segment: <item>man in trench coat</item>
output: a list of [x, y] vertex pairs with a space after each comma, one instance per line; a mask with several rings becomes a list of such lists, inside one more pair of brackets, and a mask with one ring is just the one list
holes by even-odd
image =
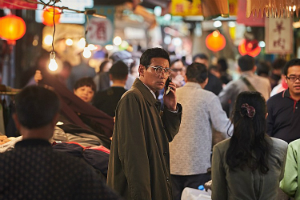
[[172, 193], [170, 176], [169, 155], [169, 143], [178, 132], [181, 120], [181, 105], [177, 103], [176, 96], [176, 88], [175, 84], [171, 82], [168, 87], [169, 93], [164, 95], [164, 108], [162, 113], [160, 102], [156, 99], [159, 90], [164, 89], [166, 81], [171, 71], [169, 68], [170, 62], [168, 53], [164, 50], [159, 48], [153, 48], [145, 51], [141, 57], [139, 69], [140, 78], [136, 79], [131, 89], [125, 93], [119, 102], [116, 111], [116, 118], [111, 148], [108, 175], [108, 185], [112, 188], [127, 200], [172, 200]]

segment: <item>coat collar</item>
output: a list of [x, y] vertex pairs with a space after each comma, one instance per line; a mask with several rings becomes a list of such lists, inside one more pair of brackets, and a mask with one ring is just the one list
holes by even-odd
[[151, 90], [147, 88], [140, 79], [137, 78], [133, 84], [133, 86], [131, 87], [138, 89], [142, 94], [147, 102], [148, 102], [152, 105], [154, 105], [158, 103], [161, 103], [156, 99], [155, 99], [153, 95], [150, 91]]

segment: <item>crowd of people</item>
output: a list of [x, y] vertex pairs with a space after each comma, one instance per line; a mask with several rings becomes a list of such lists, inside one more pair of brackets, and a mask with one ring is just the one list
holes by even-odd
[[[190, 64], [160, 48], [152, 48], [144, 51], [138, 61], [127, 51], [116, 52], [102, 62], [98, 75], [83, 58], [78, 66], [70, 68], [70, 64], [64, 61], [63, 73], [54, 78], [42, 68], [44, 58], [40, 57], [38, 69], [27, 85], [36, 85], [25, 87], [15, 98], [16, 111], [13, 117], [17, 129], [23, 137], [22, 141], [17, 143], [14, 150], [0, 154], [1, 167], [0, 180], [0, 199], [118, 199], [122, 198], [130, 200], [180, 200], [184, 187], [197, 188], [212, 179], [212, 200], [237, 199], [249, 200], [278, 199], [281, 190], [291, 198], [300, 199], [300, 189], [298, 191], [300, 127], [299, 119], [300, 81], [300, 59], [293, 59], [287, 62], [283, 59], [277, 59], [271, 64], [264, 62], [257, 62], [250, 55], [240, 56], [237, 62], [240, 77], [234, 81], [228, 71], [228, 65], [225, 58], [221, 58], [211, 66], [209, 57], [202, 53], [196, 54]], [[108, 172], [104, 179], [97, 174], [93, 168], [69, 155], [54, 151], [49, 143], [58, 121], [69, 122], [81, 127], [80, 131], [87, 129], [99, 138], [102, 144], [109, 149]], [[222, 138], [216, 142], [213, 138], [218, 133]]]

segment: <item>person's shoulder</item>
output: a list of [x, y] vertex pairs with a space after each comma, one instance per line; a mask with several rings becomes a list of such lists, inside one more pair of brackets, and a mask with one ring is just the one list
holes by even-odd
[[281, 92], [276, 94], [272, 96], [267, 100], [267, 104], [269, 105], [273, 103], [274, 102], [278, 103], [278, 100], [282, 99], [285, 91], [283, 91]]
[[295, 140], [289, 143], [289, 147], [292, 147], [294, 149], [299, 149], [300, 152], [300, 139], [296, 139], [298, 140]]
[[214, 146], [214, 149], [218, 149], [222, 151], [223, 150], [228, 149], [228, 148], [230, 144], [230, 138], [228, 138], [218, 143]]
[[[278, 149], [283, 150], [287, 149], [288, 145], [288, 143], [283, 140], [282, 140], [278, 138], [276, 138], [270, 137], [272, 141], [274, 148]], [[300, 139], [299, 142], [298, 144], [300, 144]]]

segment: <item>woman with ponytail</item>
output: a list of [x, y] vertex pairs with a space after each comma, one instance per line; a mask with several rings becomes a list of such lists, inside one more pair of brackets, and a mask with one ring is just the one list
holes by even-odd
[[212, 200], [270, 200], [277, 199], [277, 192], [279, 187], [279, 183], [283, 176], [286, 153], [287, 147], [287, 143], [279, 139], [271, 138], [266, 135], [266, 120], [267, 114], [266, 103], [260, 92], [243, 92], [238, 95], [231, 118], [234, 128], [232, 137], [216, 145], [213, 150], [212, 173]]

